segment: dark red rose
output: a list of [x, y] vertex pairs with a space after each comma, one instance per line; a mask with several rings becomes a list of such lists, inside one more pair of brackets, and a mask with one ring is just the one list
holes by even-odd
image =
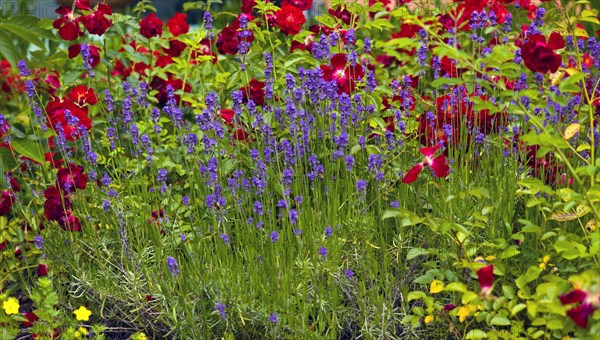
[[9, 214], [11, 210], [13, 204], [14, 198], [13, 194], [8, 190], [5, 190], [1, 192], [0, 199], [0, 216], [5, 216]]
[[243, 94], [243, 103], [247, 103], [249, 99], [253, 100], [256, 105], [260, 106], [264, 105], [264, 101], [265, 91], [264, 92], [265, 83], [257, 80], [253, 78], [247, 86], [240, 88]]
[[78, 85], [70, 90], [66, 96], [66, 98], [75, 104], [80, 107], [87, 105], [95, 105], [98, 101], [98, 100], [94, 91], [93, 88], [89, 88], [84, 85]]
[[466, 0], [460, 3], [455, 9], [450, 12], [451, 17], [457, 18], [457, 22], [454, 24], [460, 29], [458, 30], [466, 31], [470, 30], [469, 21], [473, 13], [473, 12], [477, 11], [479, 13], [484, 10], [486, 5], [486, 1], [476, 0]]
[[81, 231], [81, 225], [80, 221], [78, 217], [72, 215], [69, 211], [66, 216], [59, 220], [59, 223], [64, 230], [69, 231]]
[[140, 23], [140, 32], [144, 37], [149, 38], [162, 35], [163, 23], [160, 18], [156, 17], [155, 13], [151, 13], [150, 15], [143, 19]]
[[74, 17], [74, 15], [71, 9], [63, 6], [58, 8], [55, 12], [62, 16], [53, 22], [53, 27], [58, 30], [60, 37], [65, 40], [70, 41], [74, 40], [83, 35], [83, 32], [80, 27], [79, 22], [79, 18]]
[[302, 11], [296, 7], [290, 5], [286, 5], [276, 12], [276, 22], [282, 32], [286, 34], [293, 35], [299, 33], [303, 24], [307, 21]]
[[[89, 49], [91, 57], [92, 57], [92, 61], [90, 66], [93, 67], [97, 66], [100, 62], [100, 50], [97, 46], [89, 45]], [[79, 55], [81, 51], [81, 44], [75, 44], [68, 47], [68, 55], [69, 59], [72, 59]]]
[[48, 265], [44, 264], [39, 264], [36, 270], [36, 275], [40, 277], [47, 276], [48, 272]]
[[256, 4], [255, 0], [242, 0], [241, 12], [245, 14], [251, 14], [254, 6], [256, 6]]
[[295, 7], [303, 11], [308, 10], [312, 7], [313, 1], [314, 0], [283, 0], [281, 4], [281, 7], [285, 7], [286, 5], [290, 5]]
[[166, 53], [170, 56], [173, 57], [179, 57], [183, 51], [184, 51], [187, 46], [185, 43], [180, 41], [176, 39], [173, 39], [169, 40], [169, 47], [167, 50], [165, 47], [164, 52]]
[[177, 13], [176, 13], [174, 17], [168, 20], [167, 25], [168, 28], [172, 35], [176, 37], [182, 34], [188, 33], [189, 29], [189, 25], [186, 20], [187, 14]]
[[59, 168], [57, 175], [56, 185], [65, 192], [70, 193], [74, 192], [76, 188], [77, 189], [85, 189], [87, 182], [88, 176], [84, 173], [84, 169], [82, 166], [76, 165], [69, 163], [67, 168]]
[[99, 4], [94, 12], [88, 15], [82, 17], [82, 21], [84, 26], [89, 33], [101, 36], [112, 26], [112, 20], [108, 17], [112, 15], [112, 10], [110, 6], [104, 3]]
[[27, 320], [27, 321], [22, 322], [23, 327], [27, 328], [30, 327], [39, 319], [37, 315], [33, 312], [24, 312], [23, 315]]
[[545, 73], [550, 72], [556, 72], [560, 66], [562, 62], [561, 56], [555, 53], [554, 50], [564, 48], [565, 45], [562, 37], [558, 32], [553, 32], [547, 43], [545, 36], [538, 34], [529, 35], [527, 42], [525, 42], [521, 48], [521, 55], [526, 67], [535, 72]]
[[229, 26], [223, 28], [218, 36], [216, 44], [218, 52], [224, 55], [229, 54], [234, 55], [238, 52], [239, 41], [237, 33], [237, 27]]
[[76, 0], [75, 5], [77, 9], [84, 10], [91, 10], [91, 6], [90, 5], [89, 0]]
[[60, 191], [54, 186], [52, 186], [45, 190], [44, 193], [45, 200], [44, 205], [44, 212], [45, 216], [48, 220], [55, 221], [59, 221], [63, 219], [66, 215], [68, 210], [73, 206], [67, 196], [62, 196]]
[[346, 8], [345, 6], [337, 6], [336, 9], [331, 9], [333, 8], [328, 9], [328, 11], [330, 15], [339, 19], [345, 24], [348, 25], [352, 22], [353, 16]]
[[117, 59], [115, 63], [115, 67], [111, 73], [112, 76], [120, 76], [124, 79], [128, 77], [132, 72], [132, 67], [126, 67], [123, 63], [122, 61]]
[[[78, 128], [81, 126], [89, 131], [92, 126], [91, 121], [87, 114], [87, 107], [81, 108], [79, 107], [69, 100], [61, 100], [56, 97], [53, 101], [48, 103], [46, 107], [46, 112], [49, 119], [47, 123], [55, 132], [59, 123], [63, 130], [67, 140], [72, 141], [76, 140], [80, 137], [81, 133]], [[77, 126], [70, 124], [66, 116], [66, 110], [69, 110], [70, 114], [78, 120]]]

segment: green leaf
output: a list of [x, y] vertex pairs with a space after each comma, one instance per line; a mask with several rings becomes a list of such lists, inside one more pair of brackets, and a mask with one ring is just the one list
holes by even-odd
[[481, 339], [488, 338], [488, 337], [485, 331], [479, 329], [475, 329], [470, 331], [465, 335], [464, 339]]
[[3, 173], [8, 170], [12, 170], [18, 166], [18, 164], [13, 155], [9, 149], [4, 147], [0, 147], [0, 155], [1, 165], [0, 163], [2, 173]]
[[497, 315], [492, 318], [491, 323], [492, 325], [501, 326], [509, 326], [511, 323], [509, 319], [506, 317]]
[[452, 282], [450, 283], [444, 287], [443, 291], [448, 291], [464, 293], [468, 290], [467, 289], [466, 285], [460, 282]]
[[407, 255], [407, 260], [411, 260], [419, 256], [426, 255], [427, 255], [431, 252], [427, 249], [421, 248], [414, 248], [410, 250]]
[[581, 89], [577, 84], [583, 80], [586, 76], [587, 74], [583, 72], [579, 72], [579, 73], [572, 75], [560, 82], [559, 88], [562, 93], [569, 92], [573, 93], [577, 93], [581, 91]]
[[421, 291], [412, 291], [407, 294], [407, 301], [411, 302], [410, 301], [424, 298], [427, 296], [425, 292]]
[[45, 162], [44, 152], [40, 145], [34, 141], [27, 139], [20, 139], [14, 138], [11, 143], [12, 146], [17, 154], [27, 157], [43, 165]]
[[16, 67], [18, 55], [18, 53], [15, 48], [12, 39], [0, 29], [0, 54], [14, 67]]
[[511, 315], [515, 315], [526, 308], [526, 304], [522, 303], [515, 305], [511, 310]]

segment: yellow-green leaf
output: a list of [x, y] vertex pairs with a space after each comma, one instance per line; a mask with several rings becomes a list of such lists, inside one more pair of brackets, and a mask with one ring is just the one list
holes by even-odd
[[440, 292], [444, 290], [445, 285], [442, 281], [436, 280], [435, 280], [431, 282], [430, 288], [430, 292], [431, 294], [435, 294]]
[[565, 130], [564, 137], [562, 137], [566, 140], [570, 139], [571, 138], [577, 133], [580, 131], [581, 127], [581, 125], [577, 123], [572, 123], [574, 124], [570, 124]]

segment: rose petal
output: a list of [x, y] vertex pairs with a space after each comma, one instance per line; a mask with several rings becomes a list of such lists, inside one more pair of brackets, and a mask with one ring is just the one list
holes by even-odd
[[403, 183], [408, 184], [414, 182], [417, 178], [423, 167], [423, 163], [419, 163], [409, 170], [402, 180]]
[[477, 274], [480, 285], [482, 291], [489, 291], [493, 284], [494, 277], [493, 270], [493, 264], [490, 264], [489, 266], [483, 267], [477, 271]]
[[559, 299], [563, 305], [567, 304], [571, 304], [575, 303], [582, 302], [587, 298], [588, 294], [588, 293], [579, 289], [576, 289], [568, 293], [560, 295]]
[[430, 167], [431, 166], [434, 172], [437, 177], [442, 178], [446, 177], [449, 173], [450, 168], [449, 167], [446, 161], [445, 155], [441, 155], [436, 157], [431, 161]]
[[594, 310], [593, 306], [589, 303], [586, 303], [571, 309], [567, 311], [567, 315], [573, 320], [576, 325], [582, 328], [587, 328], [588, 324], [588, 317], [592, 314]]
[[426, 157], [432, 157], [435, 153], [441, 146], [439, 144], [437, 145], [428, 147], [420, 148], [419, 151]]
[[565, 43], [563, 37], [557, 32], [553, 32], [550, 36], [548, 41], [548, 45], [551, 49], [555, 50], [557, 49], [561, 49], [565, 47]]

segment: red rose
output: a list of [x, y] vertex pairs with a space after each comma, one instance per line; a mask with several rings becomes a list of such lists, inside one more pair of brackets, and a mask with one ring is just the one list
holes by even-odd
[[97, 97], [93, 89], [88, 87], [84, 85], [78, 85], [70, 90], [66, 96], [66, 98], [78, 106], [82, 107], [88, 104], [91, 105], [95, 105], [98, 101]]
[[64, 230], [69, 231], [81, 231], [81, 225], [80, 221], [77, 217], [72, 215], [71, 212], [67, 212], [67, 215], [63, 217], [63, 218], [59, 220], [59, 223]]
[[48, 265], [46, 264], [39, 264], [36, 270], [36, 275], [40, 277], [47, 276], [48, 272]]
[[254, 6], [256, 6], [256, 4], [255, 0], [242, 0], [241, 12], [245, 14], [251, 14]]
[[70, 41], [74, 40], [83, 35], [83, 31], [81, 29], [79, 25], [79, 18], [75, 18], [70, 8], [64, 6], [58, 8], [55, 12], [62, 16], [53, 22], [53, 27], [58, 30], [60, 37], [65, 40]]
[[187, 14], [177, 13], [176, 13], [174, 17], [168, 20], [167, 25], [167, 26], [169, 30], [173, 36], [178, 36], [182, 34], [188, 33], [189, 29], [189, 25], [186, 21]]
[[286, 34], [293, 35], [299, 33], [303, 24], [307, 21], [302, 11], [296, 7], [289, 5], [284, 5], [280, 10], [276, 12], [276, 22], [282, 32]]
[[156, 17], [155, 13], [151, 13], [150, 15], [143, 19], [140, 23], [140, 32], [144, 37], [149, 38], [156, 36], [160, 36], [162, 33], [162, 28], [163, 24], [162, 20]]
[[57, 175], [56, 185], [64, 191], [68, 193], [71, 193], [75, 191], [75, 189], [85, 189], [87, 182], [88, 176], [84, 173], [84, 169], [82, 166], [76, 165], [69, 163], [68, 168], [59, 168]]
[[176, 57], [180, 56], [187, 46], [185, 43], [180, 41], [176, 39], [172, 39], [170, 40], [169, 41], [169, 47], [167, 50], [165, 47], [164, 52], [166, 53], [170, 56], [172, 57]]
[[[80, 135], [79, 127], [85, 128], [86, 130], [90, 130], [92, 126], [91, 121], [87, 114], [87, 108], [81, 108], [68, 100], [53, 99], [55, 100], [47, 104], [46, 109], [48, 120], [47, 125], [56, 131], [58, 125], [60, 124], [67, 140], [74, 141], [78, 139]], [[73, 118], [70, 122], [66, 116], [66, 110], [68, 110]], [[78, 121], [76, 126], [72, 124], [74, 120]]]
[[53, 221], [57, 221], [61, 220], [65, 216], [67, 212], [72, 206], [70, 201], [67, 196], [63, 197], [58, 189], [54, 185], [44, 191], [44, 196], [46, 199], [44, 203], [44, 211], [45, 217], [49, 220]]
[[0, 199], [0, 216], [5, 216], [9, 214], [11, 210], [13, 203], [13, 195], [10, 191], [6, 190], [5, 190], [1, 192]]
[[84, 10], [91, 10], [91, 8], [89, 0], [76, 0], [75, 5], [77, 9]]
[[535, 72], [545, 73], [549, 72], [556, 72], [560, 66], [562, 62], [561, 56], [555, 53], [554, 50], [564, 48], [565, 45], [562, 37], [558, 32], [553, 32], [550, 36], [547, 43], [545, 36], [538, 34], [529, 35], [527, 42], [521, 47], [521, 55], [526, 67]]
[[265, 91], [264, 92], [265, 83], [257, 80], [253, 78], [247, 86], [240, 88], [243, 94], [243, 103], [247, 103], [249, 99], [253, 100], [256, 105], [260, 106], [264, 105], [264, 101]]
[[82, 17], [82, 21], [84, 26], [90, 34], [93, 34], [101, 36], [112, 26], [112, 20], [106, 16], [112, 16], [112, 10], [110, 6], [103, 3], [99, 4], [95, 11], [91, 14]]
[[281, 6], [281, 7], [285, 7], [286, 5], [290, 5], [295, 7], [301, 10], [308, 10], [312, 7], [313, 1], [314, 0], [283, 0]]
[[228, 54], [234, 55], [238, 52], [239, 41], [237, 33], [237, 27], [229, 26], [223, 28], [217, 39], [216, 45], [218, 52], [225, 55]]

